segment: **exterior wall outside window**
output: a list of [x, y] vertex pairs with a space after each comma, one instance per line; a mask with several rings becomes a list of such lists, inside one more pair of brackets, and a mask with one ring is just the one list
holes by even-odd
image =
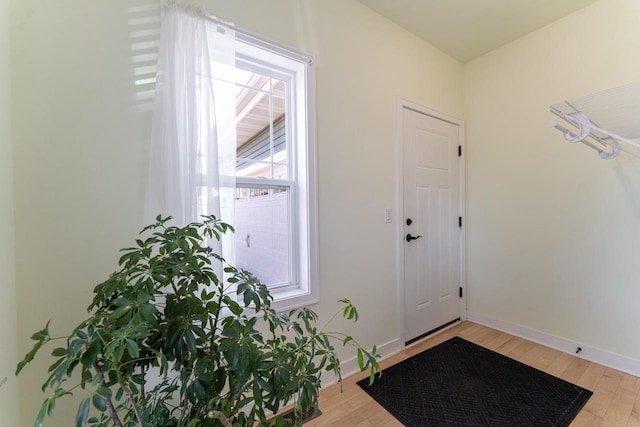
[[274, 192], [273, 190], [263, 189], [267, 191], [267, 195], [258, 195], [236, 200], [235, 210], [236, 262], [237, 267], [249, 269], [263, 284], [281, 284], [287, 282], [289, 278], [288, 197], [287, 192]]

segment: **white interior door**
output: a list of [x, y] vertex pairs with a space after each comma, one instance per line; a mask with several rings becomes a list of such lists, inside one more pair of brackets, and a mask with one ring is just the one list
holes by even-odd
[[461, 209], [460, 146], [461, 125], [403, 106], [402, 111], [403, 189], [403, 211], [402, 226], [404, 230], [402, 243], [404, 250], [405, 341], [410, 342], [461, 318]]

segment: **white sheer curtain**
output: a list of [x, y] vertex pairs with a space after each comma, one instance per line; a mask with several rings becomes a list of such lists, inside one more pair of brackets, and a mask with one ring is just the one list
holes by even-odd
[[[197, 8], [168, 1], [163, 8], [153, 124], [150, 153], [149, 177], [145, 210], [145, 223], [151, 223], [158, 214], [174, 217], [173, 224], [181, 226], [201, 219], [201, 215], [212, 214], [232, 224], [235, 193], [236, 137], [235, 122], [235, 86], [224, 82], [225, 70], [235, 64], [235, 35], [232, 29], [216, 23]], [[229, 253], [225, 253], [226, 260], [233, 262]]]

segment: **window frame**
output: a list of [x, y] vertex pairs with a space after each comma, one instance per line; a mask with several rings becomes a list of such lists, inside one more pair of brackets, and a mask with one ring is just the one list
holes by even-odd
[[[289, 188], [289, 243], [290, 247], [289, 274], [294, 283], [282, 286], [271, 287], [270, 291], [274, 299], [273, 308], [282, 311], [314, 304], [319, 300], [317, 200], [315, 77], [315, 62], [312, 55], [293, 49], [254, 33], [236, 28], [236, 67], [264, 74], [274, 78], [287, 81], [289, 89], [286, 94], [286, 111], [285, 115], [289, 171], [287, 179], [270, 179], [236, 176], [236, 187]], [[271, 55], [277, 55], [283, 63], [278, 65]]]

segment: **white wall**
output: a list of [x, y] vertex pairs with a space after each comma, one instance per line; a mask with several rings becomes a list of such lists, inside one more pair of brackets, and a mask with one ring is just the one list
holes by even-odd
[[[12, 2], [13, 106], [15, 193], [16, 269], [18, 289], [19, 350], [22, 355], [32, 345], [27, 338], [51, 317], [53, 333], [63, 333], [83, 318], [93, 287], [114, 269], [118, 249], [131, 243], [141, 225], [150, 117], [144, 108], [145, 93], [134, 85], [133, 48], [140, 47], [131, 38], [131, 25], [140, 25], [141, 6], [157, 4], [157, 0], [96, 0], [91, 2], [23, 0]], [[312, 53], [317, 57], [317, 90], [321, 303], [314, 308], [325, 318], [334, 311], [338, 298], [350, 297], [360, 310], [361, 319], [356, 325], [336, 323], [368, 345], [384, 343], [398, 338], [394, 226], [384, 223], [384, 208], [395, 206], [395, 103], [398, 95], [453, 116], [462, 116], [462, 65], [377, 15], [354, 0], [244, 0], [240, 1], [200, 0], [204, 7], [222, 18]], [[21, 375], [21, 413], [25, 426], [31, 422], [42, 399], [38, 391], [51, 360], [44, 354]], [[51, 425], [68, 425], [75, 411], [65, 404]]]
[[[63, 335], [84, 319], [94, 286], [105, 279], [117, 267], [118, 249], [130, 245], [142, 226], [142, 212], [151, 113], [145, 112], [144, 87], [134, 86], [135, 72], [141, 72], [145, 62], [134, 62], [133, 52], [144, 40], [130, 32], [143, 29], [146, 12], [139, 9], [145, 5], [155, 6], [156, 28], [158, 14], [157, 1], [132, 0], [62, 1], [19, 0], [12, 2], [12, 24], [13, 130], [17, 301], [20, 358], [32, 346], [29, 336], [52, 318], [51, 334]], [[46, 378], [46, 369], [51, 364], [50, 349], [41, 354], [20, 376], [20, 400], [23, 425], [32, 425], [43, 397], [39, 388]], [[75, 411], [69, 403], [55, 408], [61, 416], [47, 425], [71, 425]]]
[[640, 341], [635, 339], [640, 318], [640, 262], [640, 160], [624, 156], [612, 161], [602, 161], [588, 146], [567, 144], [558, 132], [547, 127], [546, 122], [554, 117], [547, 111], [550, 104], [637, 81], [640, 75], [640, 27], [638, 23], [640, 4], [637, 0], [602, 0], [557, 22], [465, 65], [464, 89], [467, 142], [467, 263], [468, 309], [470, 313], [512, 323], [640, 360]]
[[0, 384], [6, 379], [5, 385], [0, 385], [0, 420], [6, 425], [19, 426], [18, 415], [18, 382], [14, 374], [17, 361], [16, 344], [17, 340], [15, 267], [13, 205], [13, 180], [11, 136], [11, 102], [10, 37], [9, 0], [0, 0], [0, 237], [0, 305], [0, 339], [3, 348], [0, 352]]

